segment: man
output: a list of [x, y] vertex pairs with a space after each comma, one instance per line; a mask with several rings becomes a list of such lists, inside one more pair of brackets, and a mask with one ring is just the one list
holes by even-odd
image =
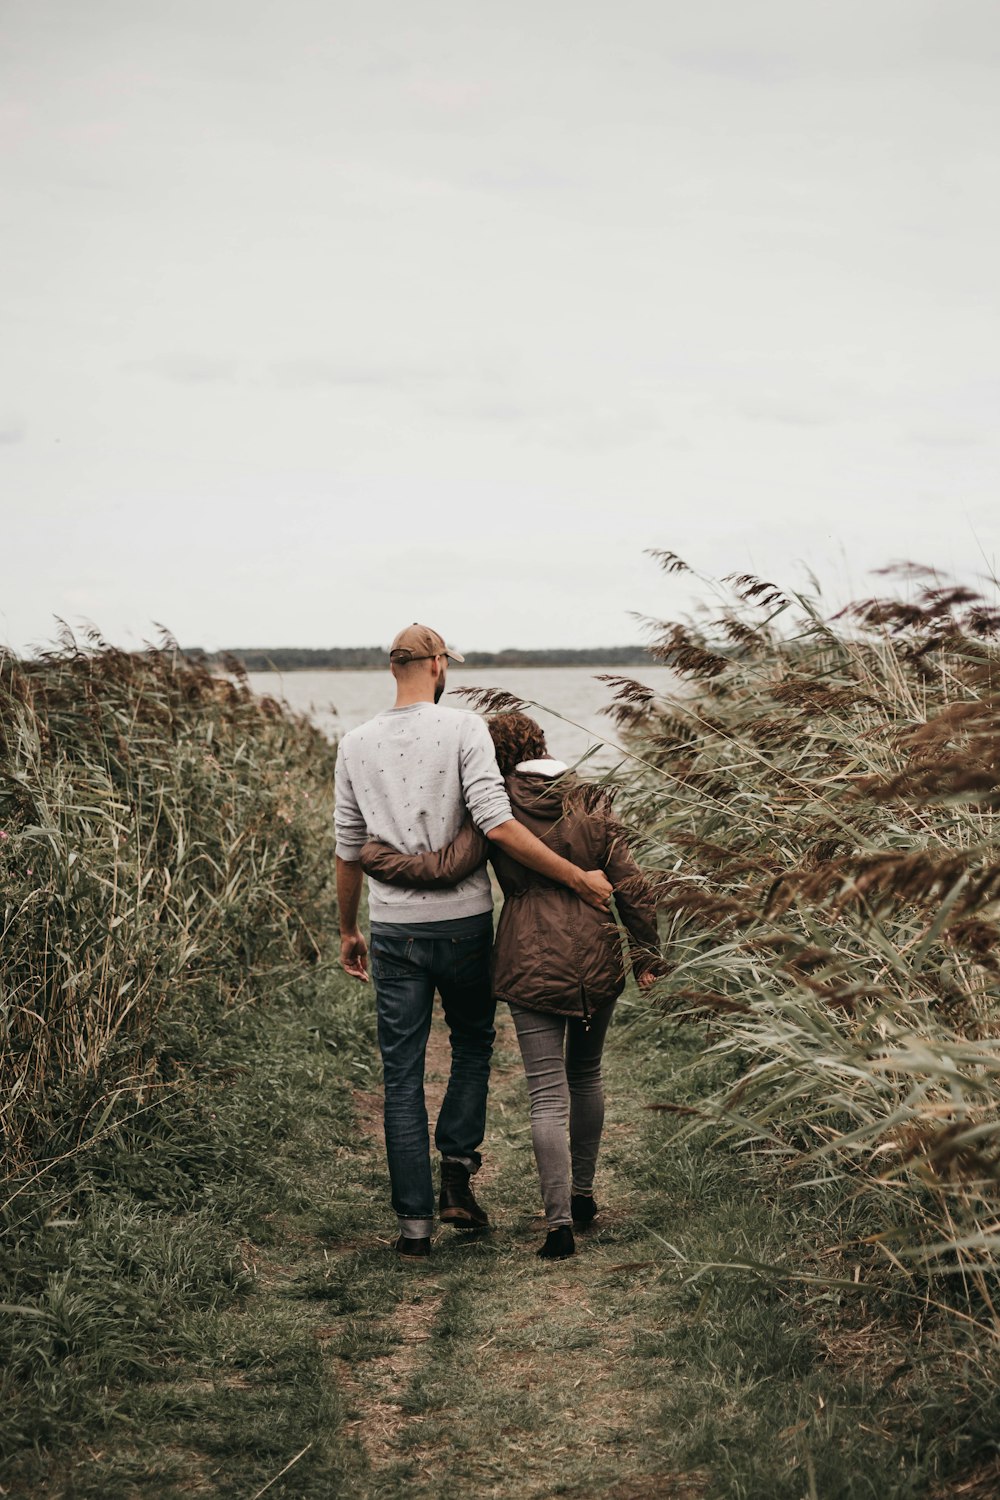
[[[385, 1137], [394, 1208], [400, 1228], [395, 1248], [403, 1256], [428, 1256], [433, 1225], [433, 1190], [423, 1075], [435, 988], [440, 992], [451, 1044], [450, 1077], [434, 1135], [442, 1160], [439, 1206], [442, 1221], [461, 1229], [484, 1229], [490, 1221], [473, 1194], [469, 1178], [481, 1165], [495, 1005], [491, 992], [492, 890], [484, 865], [456, 886], [440, 890], [416, 890], [370, 881], [371, 954], [385, 1090]], [[409, 854], [441, 848], [455, 837], [468, 811], [484, 835], [525, 866], [569, 887], [596, 907], [607, 907], [612, 889], [602, 871], [586, 872], [559, 856], [514, 820], [488, 729], [474, 712], [441, 706], [448, 660], [462, 661], [437, 632], [415, 622], [395, 636], [388, 659], [396, 685], [396, 705], [345, 735], [339, 746], [336, 775], [337, 884], [343, 969], [366, 982], [368, 947], [357, 923], [362, 881], [360, 853], [367, 838], [378, 838]]]

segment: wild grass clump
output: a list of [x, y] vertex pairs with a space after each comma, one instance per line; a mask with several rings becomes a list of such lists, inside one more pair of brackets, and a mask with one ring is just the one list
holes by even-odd
[[121, 1500], [203, 1493], [251, 1496], [306, 1444], [328, 1483], [296, 1484], [296, 1495], [340, 1493], [339, 1466], [351, 1442], [339, 1427], [337, 1393], [323, 1375], [321, 1351], [300, 1303], [272, 1285], [274, 1264], [309, 1253], [325, 1266], [324, 1247], [371, 1225], [371, 1184], [359, 1176], [352, 1085], [365, 1084], [374, 1049], [374, 1017], [366, 995], [331, 964], [320, 962], [258, 1004], [234, 1004], [203, 1018], [198, 1069], [144, 1114], [127, 1117], [52, 1170], [25, 1179], [0, 1209], [0, 1494]]
[[220, 1011], [281, 984], [317, 954], [331, 915], [333, 748], [320, 733], [270, 700], [255, 697], [238, 671], [223, 678], [182, 654], [171, 639], [139, 653], [120, 651], [93, 635], [82, 645], [66, 632], [56, 648], [31, 661], [0, 654], [0, 1127], [3, 1167], [16, 1174], [72, 1154], [129, 1116], [147, 1110], [198, 1071], [203, 1038]]
[[[822, 1202], [839, 1206], [826, 1228], [836, 1238], [850, 1207], [852, 1244], [908, 1276], [952, 1274], [968, 1315], [1000, 1332], [994, 1308], [995, 1275], [1000, 1257], [1000, 855], [997, 843], [1000, 771], [1000, 614], [982, 598], [924, 569], [903, 570], [911, 598], [868, 598], [827, 620], [817, 599], [744, 575], [710, 587], [714, 604], [698, 624], [652, 622], [652, 657], [675, 670], [682, 684], [669, 700], [628, 679], [614, 679], [614, 716], [638, 759], [618, 801], [637, 827], [668, 926], [670, 973], [659, 989], [663, 1009], [706, 1026], [713, 1053], [729, 1059], [736, 1074], [701, 1106], [690, 1130], [713, 1121], [736, 1143], [769, 1153], [794, 1184], [823, 1185]], [[671, 553], [660, 560], [671, 571], [685, 566]]]

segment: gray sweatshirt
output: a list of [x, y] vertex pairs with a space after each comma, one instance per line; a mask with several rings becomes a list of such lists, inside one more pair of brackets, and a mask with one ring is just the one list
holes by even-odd
[[[468, 711], [425, 702], [386, 711], [347, 733], [338, 746], [335, 785], [336, 852], [345, 860], [356, 861], [367, 838], [379, 838], [403, 853], [421, 853], [439, 849], [456, 837], [467, 811], [484, 834], [513, 817], [509, 801], [497, 764], [493, 743], [483, 719]], [[395, 923], [445, 921], [491, 911], [493, 903], [488, 873], [483, 866], [452, 889], [418, 891], [369, 879], [370, 920]]]

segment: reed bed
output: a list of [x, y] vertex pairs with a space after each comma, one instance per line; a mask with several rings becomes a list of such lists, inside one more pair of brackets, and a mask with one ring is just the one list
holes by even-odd
[[221, 1008], [252, 1002], [316, 957], [331, 915], [333, 747], [304, 720], [251, 693], [237, 663], [225, 678], [184, 655], [170, 638], [138, 654], [117, 650], [94, 635], [79, 643], [67, 631], [54, 648], [30, 662], [0, 654], [0, 1120], [4, 1170], [19, 1175], [78, 1151], [126, 1116], [149, 1108], [198, 1065], [199, 1041]]
[[[824, 619], [818, 600], [745, 575], [707, 586], [710, 604], [696, 624], [651, 622], [652, 657], [672, 667], [687, 687], [668, 703], [630, 679], [612, 679], [615, 718], [640, 758], [619, 794], [641, 836], [668, 926], [671, 964], [658, 1001], [666, 1014], [706, 1024], [711, 1052], [732, 1062], [730, 1079], [689, 1123], [690, 1131], [715, 1124], [736, 1144], [771, 1154], [791, 1187], [824, 1188], [831, 1234], [927, 1287], [929, 1278], [957, 1277], [943, 1294], [998, 1334], [994, 1280], [1000, 1257], [1000, 863], [996, 820], [1000, 797], [1000, 615], [983, 597], [909, 564], [901, 570], [908, 599], [872, 597]], [[667, 570], [686, 566], [672, 554], [659, 555]]]
[[[754, 576], [702, 581], [707, 601], [694, 622], [648, 621], [652, 657], [678, 674], [678, 691], [666, 699], [635, 678], [607, 676], [618, 739], [630, 752], [611, 784], [658, 894], [670, 960], [647, 1041], [669, 1052], [674, 1023], [699, 1025], [706, 1040], [705, 1065], [726, 1081], [695, 1108], [657, 1095], [654, 1107], [686, 1114], [688, 1132], [716, 1128], [737, 1148], [772, 1158], [789, 1192], [801, 1189], [827, 1245], [881, 1261], [925, 1294], [933, 1276], [950, 1302], [1000, 1334], [993, 1293], [1000, 1250], [1000, 851], [996, 845], [1000, 779], [1000, 615], [984, 598], [907, 564], [900, 598], [869, 598], [825, 619], [817, 596], [788, 592]], [[479, 693], [472, 700], [493, 712], [516, 706], [510, 695]], [[659, 553], [667, 571], [689, 570], [673, 553]]]

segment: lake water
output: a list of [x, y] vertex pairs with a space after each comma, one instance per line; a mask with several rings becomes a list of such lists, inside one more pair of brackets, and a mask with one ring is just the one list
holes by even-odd
[[[597, 680], [598, 671], [636, 678], [659, 693], [676, 694], [678, 680], [668, 668], [656, 666], [629, 668], [556, 667], [544, 668], [471, 668], [452, 665], [448, 673], [448, 690], [441, 702], [467, 708], [468, 704], [452, 690], [465, 686], [499, 688], [539, 706], [526, 710], [543, 726], [551, 754], [572, 763], [592, 750], [590, 764], [608, 767], [622, 759], [612, 746], [617, 734], [612, 720], [600, 712], [613, 698], [609, 684]], [[284, 699], [292, 709], [306, 713], [332, 739], [393, 704], [394, 686], [389, 671], [303, 671], [286, 673], [249, 673], [249, 682], [255, 691]]]

